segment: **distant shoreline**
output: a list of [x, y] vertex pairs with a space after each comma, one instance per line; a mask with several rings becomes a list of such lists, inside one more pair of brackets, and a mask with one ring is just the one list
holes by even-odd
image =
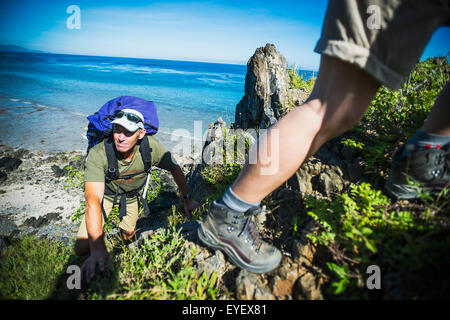
[[42, 54], [55, 55], [74, 56], [78, 56], [96, 58], [105, 58], [109, 59], [113, 58], [124, 59], [132, 59], [152, 61], [171, 62], [182, 62], [191, 63], [208, 64], [212, 64], [234, 66], [246, 66], [246, 63], [237, 63], [209, 61], [198, 61], [178, 59], [149, 58], [141, 57], [127, 57], [95, 55], [87, 54], [58, 53], [40, 51], [34, 50], [24, 51], [2, 50], [0, 46], [0, 53], [9, 53], [32, 54]]

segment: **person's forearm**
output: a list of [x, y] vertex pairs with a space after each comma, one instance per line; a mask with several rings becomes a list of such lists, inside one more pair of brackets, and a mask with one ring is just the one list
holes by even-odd
[[177, 165], [171, 172], [172, 175], [182, 195], [184, 196], [189, 193], [189, 188], [188, 188], [185, 176], [180, 167]]
[[103, 235], [102, 214], [101, 207], [98, 205], [87, 205], [86, 210], [86, 224], [89, 241], [89, 244], [91, 253], [95, 251], [106, 250], [106, 247], [103, 239]]

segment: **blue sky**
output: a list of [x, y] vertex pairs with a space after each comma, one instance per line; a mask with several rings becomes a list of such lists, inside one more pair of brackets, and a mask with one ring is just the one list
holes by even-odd
[[[119, 1], [73, 0], [69, 1], [61, 0], [2, 0], [0, 6], [0, 43], [20, 45], [32, 49], [58, 53], [165, 59], [245, 64], [255, 49], [268, 43], [273, 43], [287, 59], [289, 64], [309, 70], [318, 70], [320, 56], [312, 51], [320, 35], [326, 8], [326, 0], [312, 1], [244, 1], [221, 0], [217, 1], [164, 1], [160, 2], [136, 0]], [[445, 54], [450, 51], [450, 27], [438, 29], [423, 54], [422, 58], [438, 54]], [[67, 7], [74, 4], [81, 8], [81, 30], [66, 28], [66, 21], [69, 16], [66, 12]]]

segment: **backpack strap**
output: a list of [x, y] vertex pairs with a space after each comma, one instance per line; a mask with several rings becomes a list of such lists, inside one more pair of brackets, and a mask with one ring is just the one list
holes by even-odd
[[147, 191], [148, 191], [147, 187], [151, 172], [152, 164], [152, 160], [151, 155], [152, 149], [149, 144], [148, 137], [144, 136], [140, 143], [140, 151], [143, 163], [144, 163], [144, 170], [147, 174], [147, 178], [145, 183], [144, 184], [144, 190], [142, 193], [141, 198], [140, 200], [138, 196], [138, 200], [139, 202], [139, 199], [143, 206], [145, 216], [149, 216], [150, 212], [149, 207], [148, 209], [147, 195]]
[[108, 164], [108, 170], [105, 177], [106, 182], [109, 183], [119, 178], [119, 175], [118, 162], [114, 146], [113, 140], [111, 135], [106, 139], [104, 141], [105, 148]]
[[141, 155], [144, 165], [144, 170], [146, 173], [150, 173], [152, 165], [152, 161], [151, 154], [152, 150], [149, 144], [148, 137], [144, 136], [140, 143], [140, 151]]

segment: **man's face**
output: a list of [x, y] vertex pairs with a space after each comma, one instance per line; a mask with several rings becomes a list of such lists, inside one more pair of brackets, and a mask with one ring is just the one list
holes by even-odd
[[117, 151], [121, 153], [125, 153], [133, 149], [139, 139], [142, 139], [145, 135], [146, 129], [139, 129], [135, 132], [130, 132], [123, 127], [117, 124], [114, 124], [113, 132], [113, 136], [115, 145]]

